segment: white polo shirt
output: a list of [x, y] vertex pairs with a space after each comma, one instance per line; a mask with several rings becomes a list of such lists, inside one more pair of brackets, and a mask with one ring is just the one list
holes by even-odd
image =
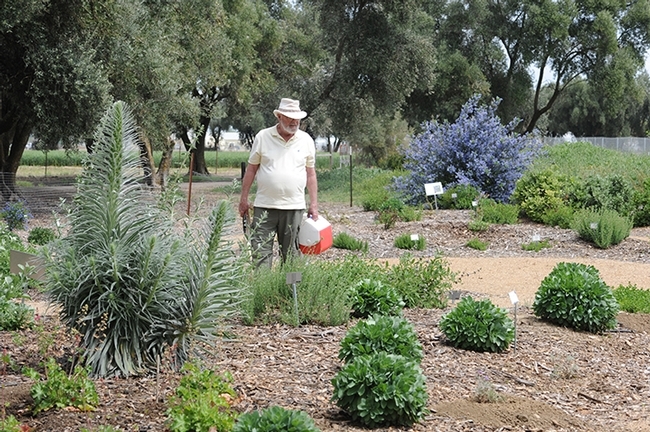
[[247, 163], [260, 166], [256, 174], [257, 190], [254, 202], [255, 207], [289, 210], [296, 210], [305, 209], [306, 168], [315, 167], [315, 145], [313, 139], [305, 132], [299, 129], [289, 141], [285, 141], [278, 132], [276, 126], [261, 130], [255, 137], [249, 158]]

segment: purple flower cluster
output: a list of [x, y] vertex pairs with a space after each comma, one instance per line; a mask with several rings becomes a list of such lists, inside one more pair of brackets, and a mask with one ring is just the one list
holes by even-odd
[[495, 100], [488, 106], [479, 106], [480, 95], [475, 95], [465, 103], [457, 120], [452, 124], [433, 121], [424, 123], [422, 133], [413, 137], [410, 145], [402, 150], [405, 160], [404, 167], [411, 173], [395, 179], [394, 188], [403, 195], [404, 201], [413, 204], [425, 202], [424, 183], [441, 182], [446, 189], [458, 185], [472, 185], [484, 194], [500, 202], [508, 202], [518, 180], [541, 149], [541, 141], [531, 135], [519, 135], [513, 132], [519, 120], [515, 119], [506, 125], [502, 124], [495, 112], [501, 100]]

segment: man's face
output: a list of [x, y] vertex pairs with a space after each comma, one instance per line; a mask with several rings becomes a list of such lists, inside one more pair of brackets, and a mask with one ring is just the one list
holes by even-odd
[[300, 120], [287, 117], [279, 113], [278, 117], [279, 123], [279, 127], [284, 134], [294, 135], [298, 131], [300, 124]]

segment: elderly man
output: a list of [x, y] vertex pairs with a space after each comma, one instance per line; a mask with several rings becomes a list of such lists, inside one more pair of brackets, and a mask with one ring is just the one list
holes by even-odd
[[315, 145], [313, 139], [299, 128], [301, 120], [308, 114], [300, 109], [299, 101], [282, 97], [278, 108], [273, 112], [279, 122], [275, 126], [261, 130], [255, 137], [248, 161], [248, 165], [242, 181], [242, 188], [239, 205], [239, 212], [242, 217], [247, 214], [251, 207], [248, 197], [253, 181], [257, 178], [257, 191], [253, 207], [253, 214], [251, 244], [258, 267], [263, 264], [271, 266], [272, 262], [274, 236], [277, 236], [283, 263], [292, 253], [298, 253], [298, 232], [305, 209], [305, 186], [309, 196], [308, 217], [318, 220], [317, 189], [317, 181], [315, 167]]

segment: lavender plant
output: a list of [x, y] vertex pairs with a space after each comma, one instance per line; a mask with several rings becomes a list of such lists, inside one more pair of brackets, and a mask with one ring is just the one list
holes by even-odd
[[497, 99], [487, 106], [479, 106], [480, 95], [475, 95], [464, 105], [456, 122], [452, 124], [433, 121], [422, 124], [424, 131], [412, 139], [410, 146], [402, 150], [405, 160], [404, 167], [411, 173], [395, 179], [394, 186], [408, 204], [422, 203], [425, 199], [423, 184], [433, 182], [442, 182], [448, 188], [457, 185], [470, 185], [497, 201], [508, 202], [517, 181], [541, 149], [541, 142], [531, 135], [517, 135], [513, 132], [520, 119], [515, 119], [506, 125], [502, 124], [495, 112], [501, 100]]

